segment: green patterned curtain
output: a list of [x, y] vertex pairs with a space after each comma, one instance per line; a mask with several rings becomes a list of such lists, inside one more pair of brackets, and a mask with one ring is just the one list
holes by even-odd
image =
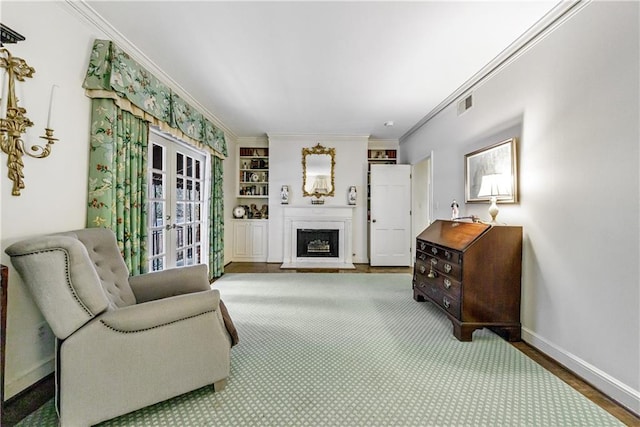
[[132, 275], [140, 274], [147, 271], [147, 205], [146, 201], [147, 183], [147, 163], [148, 123], [132, 114], [117, 107], [113, 99], [93, 99], [89, 168], [88, 208], [87, 227], [103, 227], [112, 229], [115, 233], [124, 259]]
[[210, 247], [209, 254], [209, 270], [210, 280], [221, 276], [224, 272], [224, 219], [223, 182], [223, 160], [214, 155], [211, 156], [212, 163], [211, 192], [209, 202], [209, 243]]
[[110, 40], [95, 40], [83, 86], [93, 103], [89, 184], [88, 226], [112, 228], [116, 233], [123, 254], [132, 275], [144, 272], [147, 266], [146, 229], [147, 224], [146, 199], [146, 167], [148, 125], [153, 125], [199, 149], [211, 152], [213, 161], [210, 228], [210, 269], [212, 277], [219, 277], [223, 271], [223, 239], [222, 162], [220, 158], [228, 155], [224, 132], [219, 129], [200, 112], [183, 99]]

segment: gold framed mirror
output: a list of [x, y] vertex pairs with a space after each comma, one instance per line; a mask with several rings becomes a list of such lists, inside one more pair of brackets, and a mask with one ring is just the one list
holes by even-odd
[[302, 149], [303, 189], [303, 196], [319, 198], [325, 196], [334, 196], [335, 192], [334, 176], [335, 158], [335, 148], [327, 148], [318, 143], [315, 147]]

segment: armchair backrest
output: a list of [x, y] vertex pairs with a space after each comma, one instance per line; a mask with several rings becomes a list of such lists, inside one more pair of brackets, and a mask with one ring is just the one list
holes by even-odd
[[4, 250], [11, 257], [12, 263], [29, 289], [37, 305], [56, 336], [60, 339], [64, 339], [97, 315], [107, 310], [134, 304], [136, 301], [128, 282], [128, 272], [117, 246], [113, 232], [106, 229], [86, 229], [33, 238], [15, 243]]

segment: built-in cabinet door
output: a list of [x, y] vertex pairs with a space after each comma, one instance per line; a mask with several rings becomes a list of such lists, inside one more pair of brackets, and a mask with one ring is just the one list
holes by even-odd
[[267, 243], [267, 225], [266, 221], [261, 221], [252, 223], [251, 237], [252, 241], [251, 250], [252, 248], [252, 257], [262, 260], [266, 261], [267, 257], [267, 251], [266, 253]]
[[233, 261], [245, 261], [266, 262], [267, 256], [267, 220], [233, 220], [233, 227], [234, 242], [233, 249]]
[[372, 164], [370, 172], [370, 192], [371, 212], [370, 235], [370, 265], [375, 266], [412, 266], [411, 241], [411, 165], [392, 165]]

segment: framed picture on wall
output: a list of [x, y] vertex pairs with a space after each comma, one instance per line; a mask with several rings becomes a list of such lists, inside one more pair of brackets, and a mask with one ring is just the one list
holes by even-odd
[[517, 160], [517, 142], [515, 137], [500, 142], [465, 155], [465, 202], [470, 203], [481, 203], [488, 202], [494, 196], [499, 203], [516, 203], [518, 199]]

